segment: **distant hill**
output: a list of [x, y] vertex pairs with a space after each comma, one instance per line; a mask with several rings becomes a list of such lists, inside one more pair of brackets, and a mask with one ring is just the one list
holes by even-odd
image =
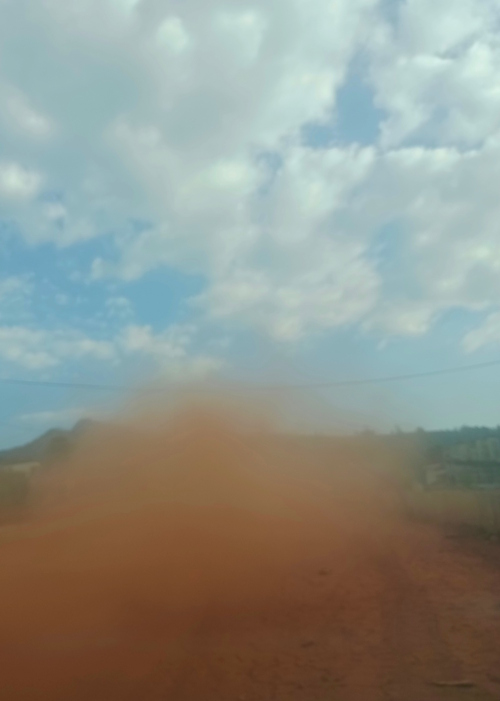
[[5, 466], [31, 462], [39, 462], [41, 463], [59, 456], [70, 450], [80, 436], [85, 433], [96, 424], [91, 420], [82, 420], [76, 424], [73, 428], [68, 430], [60, 429], [51, 429], [27, 444], [3, 451], [0, 451], [0, 469]]

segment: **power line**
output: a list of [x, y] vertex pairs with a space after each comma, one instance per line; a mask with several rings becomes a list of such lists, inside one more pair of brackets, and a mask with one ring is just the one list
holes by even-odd
[[[371, 378], [316, 382], [296, 384], [256, 385], [244, 387], [243, 390], [266, 391], [280, 391], [306, 389], [322, 389], [372, 385], [381, 384], [455, 374], [493, 367], [500, 366], [500, 360], [423, 372], [394, 375]], [[132, 391], [133, 387], [122, 385], [113, 385], [56, 381], [44, 381], [8, 378], [0, 378], [0, 384], [15, 386], [25, 386], [89, 390], [93, 391], [126, 392]], [[164, 389], [149, 390], [154, 393], [166, 391]]]
[[326, 382], [308, 383], [293, 385], [280, 385], [264, 387], [262, 389], [316, 389], [344, 387], [370, 385], [425, 378], [453, 374], [458, 374], [465, 372], [497, 366], [500, 366], [500, 360], [487, 362], [423, 372], [386, 376], [375, 378], [356, 379]]

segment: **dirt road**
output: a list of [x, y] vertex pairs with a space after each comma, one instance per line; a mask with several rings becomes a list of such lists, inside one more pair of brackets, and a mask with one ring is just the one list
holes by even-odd
[[[205, 481], [195, 467], [194, 478], [170, 478], [168, 494], [177, 486], [173, 501], [151, 471], [148, 490], [138, 490], [136, 484], [114, 496], [72, 505], [71, 497], [59, 508], [42, 513], [27, 524], [0, 533], [0, 620], [1, 690], [4, 701], [160, 701], [267, 701], [275, 698], [296, 701], [426, 701], [500, 698], [500, 558], [497, 546], [450, 539], [434, 528], [408, 520], [393, 498], [353, 463], [334, 473], [325, 469], [328, 457], [308, 456], [234, 444], [230, 451], [211, 445], [188, 461], [191, 467], [211, 457], [225, 468]], [[279, 465], [280, 477], [270, 484], [233, 478], [231, 471], [235, 463], [263, 475], [267, 464]], [[270, 494], [281, 493], [286, 483], [287, 509], [269, 505]]]

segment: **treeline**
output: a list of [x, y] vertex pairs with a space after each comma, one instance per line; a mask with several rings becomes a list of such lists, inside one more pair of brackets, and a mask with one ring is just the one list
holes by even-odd
[[496, 441], [500, 441], [500, 425], [495, 428], [483, 427], [474, 427], [464, 426], [458, 429], [443, 431], [430, 431], [417, 430], [420, 439], [427, 450], [439, 453], [440, 451], [445, 453], [459, 445], [473, 445], [479, 442]]
[[464, 426], [456, 429], [429, 431], [419, 428], [412, 432], [404, 431], [397, 427], [390, 434], [379, 434], [370, 430], [365, 430], [358, 435], [361, 440], [379, 442], [384, 443], [388, 445], [416, 450], [430, 460], [438, 461], [459, 446], [466, 445], [472, 446], [481, 443], [488, 443], [497, 442], [500, 446], [500, 426], [494, 427], [478, 427]]

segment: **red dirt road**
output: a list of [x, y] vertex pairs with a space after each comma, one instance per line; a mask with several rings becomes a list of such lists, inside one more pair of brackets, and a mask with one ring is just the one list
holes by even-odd
[[[86, 471], [75, 465], [71, 484], [58, 504], [45, 505], [25, 524], [0, 530], [0, 612], [1, 698], [6, 701], [221, 701], [286, 699], [292, 701], [426, 701], [500, 698], [500, 558], [497, 545], [463, 545], [433, 528], [407, 519], [387, 485], [352, 461], [330, 470], [331, 456], [244, 445], [238, 438], [225, 436], [214, 442], [202, 437], [181, 449], [168, 449], [169, 478], [158, 468], [105, 485], [94, 491], [100, 465]], [[134, 455], [128, 448], [111, 456], [115, 464]], [[64, 479], [56, 475], [48, 493]], [[155, 462], [142, 445], [148, 465]]]

